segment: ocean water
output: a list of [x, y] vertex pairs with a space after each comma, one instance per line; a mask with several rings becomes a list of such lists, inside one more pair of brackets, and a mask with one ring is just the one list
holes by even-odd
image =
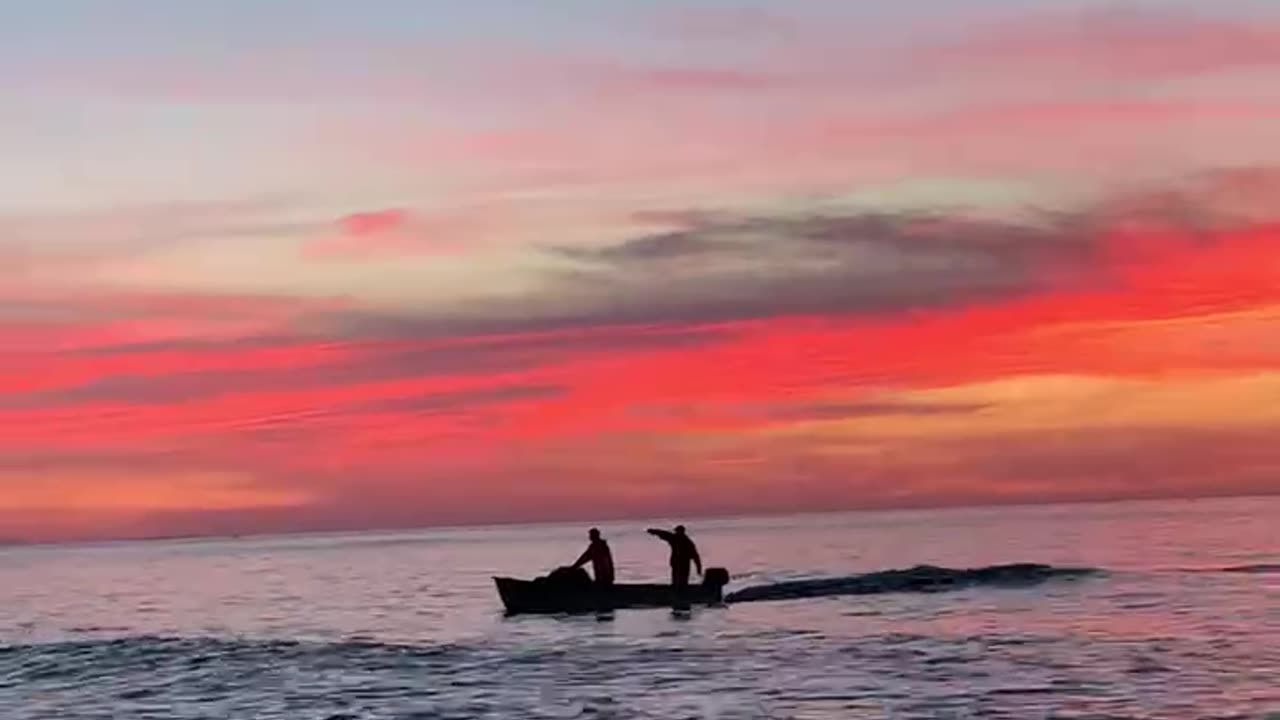
[[[726, 566], [734, 576], [730, 590], [928, 565], [962, 569], [1025, 561], [1100, 572], [1019, 587], [980, 584], [949, 591], [826, 595], [698, 609], [686, 617], [664, 609], [619, 611], [612, 617], [503, 617], [491, 575], [535, 576], [574, 560], [585, 544], [585, 524], [11, 548], [0, 551], [0, 719], [136, 719], [629, 718], [1263, 718], [1280, 711], [1280, 498], [1228, 500], [841, 514], [695, 521], [683, 517], [709, 566]], [[601, 524], [617, 558], [620, 581], [658, 580], [665, 574], [665, 545], [642, 532], [649, 522]]]

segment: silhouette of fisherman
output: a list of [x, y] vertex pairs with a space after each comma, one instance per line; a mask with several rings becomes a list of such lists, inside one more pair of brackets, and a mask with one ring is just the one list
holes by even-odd
[[598, 588], [607, 588], [612, 586], [614, 582], [614, 566], [610, 549], [606, 541], [602, 538], [598, 529], [592, 527], [588, 534], [590, 542], [587, 548], [572, 567], [577, 568], [589, 561], [592, 563], [593, 576], [595, 584]]
[[671, 549], [670, 560], [672, 589], [679, 595], [683, 595], [688, 586], [690, 563], [695, 565], [700, 576], [703, 572], [701, 560], [696, 546], [688, 536], [683, 525], [677, 525], [672, 532], [653, 528], [646, 530], [650, 534], [655, 535], [669, 544]]

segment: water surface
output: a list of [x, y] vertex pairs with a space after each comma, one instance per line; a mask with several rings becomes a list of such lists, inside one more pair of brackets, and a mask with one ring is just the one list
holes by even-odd
[[[792, 580], [842, 576], [925, 564], [961, 568], [1020, 562], [1101, 569], [1100, 574], [1015, 588], [971, 587], [951, 592], [829, 596], [701, 609], [686, 618], [664, 610], [622, 611], [606, 622], [593, 617], [503, 617], [491, 575], [532, 576], [573, 560], [585, 545], [585, 525], [571, 525], [11, 548], [0, 553], [0, 718], [93, 718], [880, 718], [1260, 718], [1280, 706], [1280, 500], [1234, 499], [685, 521], [709, 564], [727, 566], [735, 577], [731, 589]], [[600, 525], [613, 546], [621, 581], [658, 580], [665, 574], [665, 545], [643, 534], [644, 522]]]

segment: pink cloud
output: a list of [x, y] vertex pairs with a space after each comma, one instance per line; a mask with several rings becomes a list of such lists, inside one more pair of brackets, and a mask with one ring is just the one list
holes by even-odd
[[[536, 104], [522, 94], [502, 123], [478, 131], [470, 124], [424, 130], [419, 126], [339, 127], [343, 140], [326, 144], [392, 165], [430, 167], [483, 191], [661, 188], [702, 184], [720, 193], [847, 191], [861, 184], [939, 176], [1106, 182], [1132, 174], [1173, 174], [1207, 162], [1273, 161], [1280, 158], [1274, 129], [1280, 108], [1260, 77], [1255, 86], [1216, 86], [1202, 75], [1235, 70], [1280, 71], [1280, 21], [1165, 10], [1075, 13], [1020, 12], [1001, 22], [982, 21], [921, 32], [918, 19], [850, 38], [849, 18], [779, 17], [755, 11], [695, 12], [659, 20], [697, 37], [726, 39], [706, 46], [696, 60], [652, 62], [549, 51], [517, 57], [510, 51], [489, 58], [488, 67], [506, 66], [506, 81], [539, 96]], [[768, 44], [743, 50], [733, 39], [769, 37]]]
[[347, 235], [356, 238], [366, 238], [401, 230], [408, 224], [409, 216], [404, 209], [389, 209], [380, 211], [357, 213], [342, 218], [339, 222]]
[[906, 23], [877, 24], [876, 19], [850, 14], [814, 12], [784, 16], [753, 8], [683, 10], [658, 16], [655, 26], [664, 32], [674, 32], [735, 60], [737, 68], [748, 64], [764, 75], [823, 92], [866, 93], [927, 91], [941, 80], [987, 89], [986, 80], [999, 77], [1007, 81], [1001, 91], [1018, 93], [1040, 89], [1033, 78], [1052, 77], [1061, 93], [1101, 82], [1180, 79], [1237, 70], [1280, 68], [1280, 15], [1241, 16], [1225, 6], [1193, 10], [1146, 7], [1090, 8], [1071, 11], [1020, 10], [1001, 14], [969, 10], [960, 18], [945, 11]]
[[493, 208], [463, 208], [419, 214], [400, 207], [349, 214], [336, 220], [336, 234], [307, 243], [303, 248], [304, 258], [327, 261], [377, 258], [391, 256], [463, 253], [485, 245], [501, 227], [500, 222], [501, 213]]
[[1280, 68], [1280, 22], [1265, 20], [1250, 21], [1219, 18], [1181, 11], [1144, 8], [1114, 8], [1073, 13], [1055, 13], [1029, 16], [977, 31], [967, 38], [920, 51], [919, 63], [934, 70], [945, 69], [955, 72], [993, 71], [1025, 78], [1049, 71], [1057, 80], [1065, 76], [1087, 76], [1097, 80], [1170, 78], [1251, 68]]
[[1280, 151], [1274, 150], [1280, 103], [1249, 100], [1124, 99], [990, 102], [929, 110], [878, 109], [874, 106], [797, 106], [787, 117], [752, 118], [696, 112], [677, 106], [658, 114], [665, 120], [657, 122], [622, 108], [604, 108], [575, 121], [514, 131], [443, 134], [427, 138], [385, 138], [378, 152], [399, 163], [406, 155], [488, 176], [492, 190], [649, 186], [684, 187], [701, 184], [727, 195], [744, 192], [802, 190], [853, 190], [864, 184], [925, 177], [1042, 178], [1108, 183], [1196, 169], [1210, 151], [1227, 163], [1280, 161]]
[[728, 44], [765, 40], [774, 41], [752, 56], [773, 70], [828, 80], [828, 87], [851, 83], [868, 88], [881, 87], [885, 79], [914, 84], [935, 84], [940, 72], [952, 78], [968, 76], [972, 82], [994, 72], [1025, 83], [1049, 71], [1058, 82], [1070, 77], [1093, 80], [1178, 78], [1240, 69], [1280, 67], [1280, 15], [1242, 17], [1225, 7], [1186, 9], [1126, 6], [1060, 11], [1022, 10], [1003, 15], [968, 12], [966, 29], [957, 33], [955, 17], [943, 12], [931, 20], [917, 19], [911, 24], [879, 27], [873, 23], [856, 25], [875, 33], [857, 43], [849, 43], [849, 26], [859, 21], [853, 17], [809, 15], [785, 17], [758, 10], [685, 11], [663, 18], [662, 26], [690, 34], [704, 43], [721, 39]]

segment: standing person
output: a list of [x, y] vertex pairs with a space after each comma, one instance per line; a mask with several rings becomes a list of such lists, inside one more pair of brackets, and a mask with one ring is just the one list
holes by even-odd
[[696, 546], [693, 541], [689, 538], [683, 525], [677, 525], [672, 532], [651, 528], [647, 532], [660, 538], [668, 543], [671, 549], [670, 560], [672, 586], [675, 591], [682, 592], [687, 588], [691, 561], [696, 567], [698, 574], [702, 575], [702, 563]]
[[607, 588], [612, 586], [614, 582], [614, 567], [611, 552], [607, 542], [602, 538], [598, 529], [593, 528], [588, 532], [589, 546], [571, 567], [577, 568], [589, 561], [592, 565], [594, 582], [598, 588]]

